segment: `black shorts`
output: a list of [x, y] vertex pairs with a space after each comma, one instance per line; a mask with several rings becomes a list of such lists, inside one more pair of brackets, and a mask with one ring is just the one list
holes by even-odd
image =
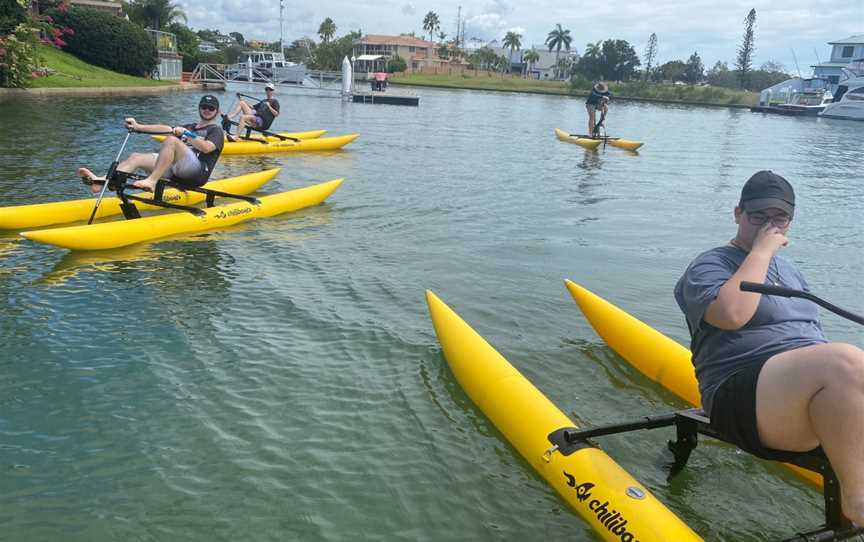
[[800, 456], [802, 452], [792, 452], [768, 448], [763, 446], [759, 437], [756, 414], [756, 394], [758, 377], [767, 359], [755, 363], [733, 374], [720, 385], [715, 393], [711, 410], [710, 425], [725, 438], [745, 451], [764, 459], [783, 461], [791, 461], [795, 456]]

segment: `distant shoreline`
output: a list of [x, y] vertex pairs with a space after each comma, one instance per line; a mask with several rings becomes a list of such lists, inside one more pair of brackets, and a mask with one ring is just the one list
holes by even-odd
[[19, 98], [41, 98], [59, 96], [94, 97], [115, 96], [142, 96], [167, 94], [176, 92], [197, 91], [206, 90], [206, 85], [187, 83], [183, 82], [175, 85], [136, 87], [64, 87], [42, 88], [16, 89], [0, 88], [0, 102], [12, 100]]
[[[486, 86], [473, 85], [469, 84], [463, 85], [455, 85], [446, 83], [404, 82], [396, 78], [391, 81], [392, 85], [460, 90], [467, 90], [546, 95], [551, 95], [575, 98], [583, 98], [588, 96], [589, 92], [571, 93], [566, 89], [542, 89], [494, 88], [494, 85]], [[738, 109], [751, 109], [752, 105], [736, 103], [737, 104], [679, 100], [669, 100], [654, 98], [632, 97], [616, 95], [614, 100], [669, 104], [692, 105], [710, 107], [718, 107]]]

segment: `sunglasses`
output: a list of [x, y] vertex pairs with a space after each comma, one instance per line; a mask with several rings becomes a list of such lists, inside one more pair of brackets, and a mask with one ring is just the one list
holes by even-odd
[[207, 111], [216, 111], [217, 107], [211, 105], [201, 104], [203, 105], [199, 105], [199, 109]]

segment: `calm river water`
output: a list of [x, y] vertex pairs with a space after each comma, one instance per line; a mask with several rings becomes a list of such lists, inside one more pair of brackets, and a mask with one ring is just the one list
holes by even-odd
[[[564, 278], [576, 280], [686, 344], [688, 331], [671, 295], [674, 282], [696, 253], [729, 240], [735, 232], [732, 211], [743, 182], [758, 169], [773, 169], [793, 182], [800, 202], [786, 255], [800, 266], [816, 293], [853, 311], [864, 312], [864, 242], [861, 123], [765, 116], [742, 110], [617, 102], [608, 117], [608, 134], [646, 141], [638, 154], [614, 148], [594, 152], [555, 140], [552, 129], [584, 130], [583, 100], [544, 96], [420, 89], [420, 108], [340, 103], [338, 99], [283, 93], [278, 129], [328, 129], [331, 135], [359, 132], [362, 137], [340, 153], [223, 158], [213, 178], [282, 166], [269, 192], [344, 176], [345, 184], [322, 206], [199, 236], [175, 238], [118, 251], [77, 254], [0, 235], [0, 539], [85, 541], [134, 540], [595, 540], [588, 528], [529, 467], [463, 393], [446, 366], [426, 312], [424, 289], [434, 290], [558, 405], [580, 422], [597, 424], [684, 406], [621, 362], [596, 336], [563, 286]], [[667, 433], [661, 431], [603, 439], [604, 448], [708, 540], [741, 541], [779, 539], [820, 523], [821, 496], [785, 471], [709, 441], [698, 448], [684, 474], [668, 484], [660, 465]], [[84, 163], [104, 172], [123, 140], [122, 117], [177, 123], [194, 120], [197, 93], [161, 97], [52, 99], [0, 103], [0, 203], [10, 205], [85, 197], [74, 170]], [[825, 327], [831, 339], [864, 343], [861, 328], [826, 313]], [[156, 149], [154, 142], [137, 135], [129, 149]]]

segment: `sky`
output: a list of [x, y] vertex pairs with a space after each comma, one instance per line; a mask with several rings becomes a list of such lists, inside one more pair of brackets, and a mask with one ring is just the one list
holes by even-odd
[[[332, 18], [337, 28], [337, 37], [353, 30], [361, 30], [363, 34], [396, 34], [410, 32], [423, 35], [423, 17], [431, 10], [437, 14], [448, 40], [455, 35], [460, 5], [462, 20], [466, 22], [466, 39], [476, 38], [485, 42], [502, 39], [506, 32], [514, 31], [522, 35], [522, 49], [535, 45], [542, 49], [547, 35], [558, 24], [569, 30], [573, 40], [571, 47], [581, 54], [586, 43], [612, 39], [627, 40], [642, 59], [650, 33], [656, 33], [658, 40], [657, 64], [672, 60], [685, 60], [697, 51], [707, 69], [719, 60], [733, 65], [744, 31], [744, 20], [751, 8], [756, 8], [754, 68], [768, 61], [779, 62], [791, 74], [811, 75], [813, 64], [829, 59], [831, 48], [827, 43], [864, 33], [864, 0], [829, 1], [815, 0], [754, 1], [724, 0], [676, 0], [576, 2], [572, 0], [378, 0], [374, 2], [351, 0], [285, 0], [283, 15], [284, 36], [287, 43], [304, 36], [318, 40], [317, 29], [326, 16]], [[218, 29], [224, 33], [238, 31], [247, 39], [278, 40], [280, 32], [279, 0], [174, 0], [187, 13], [187, 24], [194, 29]]]

